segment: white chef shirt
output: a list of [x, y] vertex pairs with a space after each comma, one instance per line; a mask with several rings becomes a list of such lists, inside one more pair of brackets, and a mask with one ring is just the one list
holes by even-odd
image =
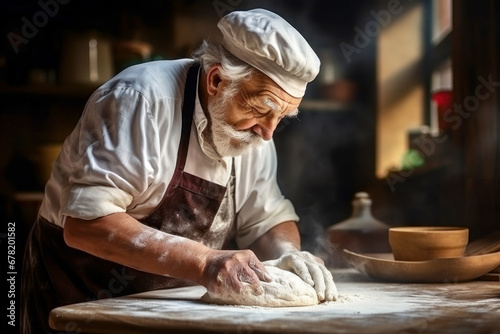
[[[182, 107], [186, 75], [193, 60], [183, 59], [172, 61], [156, 61], [130, 67], [120, 73], [98, 89], [90, 98], [79, 122], [64, 143], [46, 186], [40, 215], [63, 228], [66, 216], [88, 220], [119, 212], [126, 212], [136, 219], [144, 218], [159, 204], [173, 175], [181, 135]], [[201, 134], [208, 124], [197, 94], [185, 171], [212, 182], [225, 186], [230, 176], [233, 160], [235, 165], [236, 187], [235, 191], [237, 242], [240, 248], [246, 248], [254, 241], [274, 226], [286, 221], [299, 221], [291, 202], [283, 197], [276, 180], [277, 160], [274, 144], [272, 140], [235, 158], [221, 158], [208, 143], [203, 141]]]

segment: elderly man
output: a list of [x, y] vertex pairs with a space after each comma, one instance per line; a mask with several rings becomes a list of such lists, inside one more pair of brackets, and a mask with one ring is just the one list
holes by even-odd
[[30, 235], [25, 260], [23, 287], [23, 332], [28, 333], [42, 329], [49, 331], [47, 320], [50, 310], [60, 305], [157, 289], [193, 284], [203, 285], [210, 291], [241, 291], [243, 285], [249, 284], [257, 295], [261, 292], [261, 281], [270, 281], [269, 274], [261, 261], [273, 259], [272, 264], [295, 273], [314, 287], [320, 300], [334, 300], [337, 292], [331, 275], [319, 259], [308, 253], [300, 251], [300, 239], [296, 223], [298, 219], [290, 202], [283, 197], [276, 181], [276, 154], [272, 139], [273, 133], [281, 119], [296, 116], [308, 82], [313, 81], [319, 70], [319, 60], [302, 36], [282, 18], [265, 9], [229, 13], [218, 24], [223, 36], [222, 46], [204, 42], [193, 59], [151, 62], [128, 68], [98, 89], [90, 98], [79, 123], [64, 144], [47, 185], [39, 217]]

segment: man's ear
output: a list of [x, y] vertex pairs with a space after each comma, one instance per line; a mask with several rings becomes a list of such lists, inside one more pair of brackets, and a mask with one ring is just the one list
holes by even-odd
[[207, 93], [212, 96], [216, 95], [218, 91], [223, 80], [221, 77], [220, 72], [220, 65], [216, 64], [210, 67], [207, 72], [206, 80], [207, 88]]

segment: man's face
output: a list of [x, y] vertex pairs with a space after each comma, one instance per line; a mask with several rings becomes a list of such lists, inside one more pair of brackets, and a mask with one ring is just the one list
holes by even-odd
[[208, 102], [208, 110], [211, 120], [212, 140], [217, 151], [222, 156], [238, 156], [248, 149], [259, 145], [264, 141], [270, 140], [279, 122], [286, 117], [296, 117], [301, 98], [292, 97], [266, 76], [261, 73], [256, 73], [250, 81], [244, 81], [237, 87], [232, 86], [226, 81], [222, 82], [216, 94]]

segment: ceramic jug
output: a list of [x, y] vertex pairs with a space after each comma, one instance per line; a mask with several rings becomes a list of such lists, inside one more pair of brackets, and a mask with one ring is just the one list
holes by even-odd
[[333, 262], [333, 266], [340, 267], [346, 267], [347, 263], [343, 260], [342, 251], [345, 249], [359, 253], [386, 253], [391, 251], [388, 241], [388, 234], [389, 226], [373, 217], [371, 211], [372, 202], [369, 196], [366, 192], [357, 192], [352, 202], [352, 214], [350, 218], [333, 225], [327, 229], [327, 233], [328, 239], [332, 248]]

